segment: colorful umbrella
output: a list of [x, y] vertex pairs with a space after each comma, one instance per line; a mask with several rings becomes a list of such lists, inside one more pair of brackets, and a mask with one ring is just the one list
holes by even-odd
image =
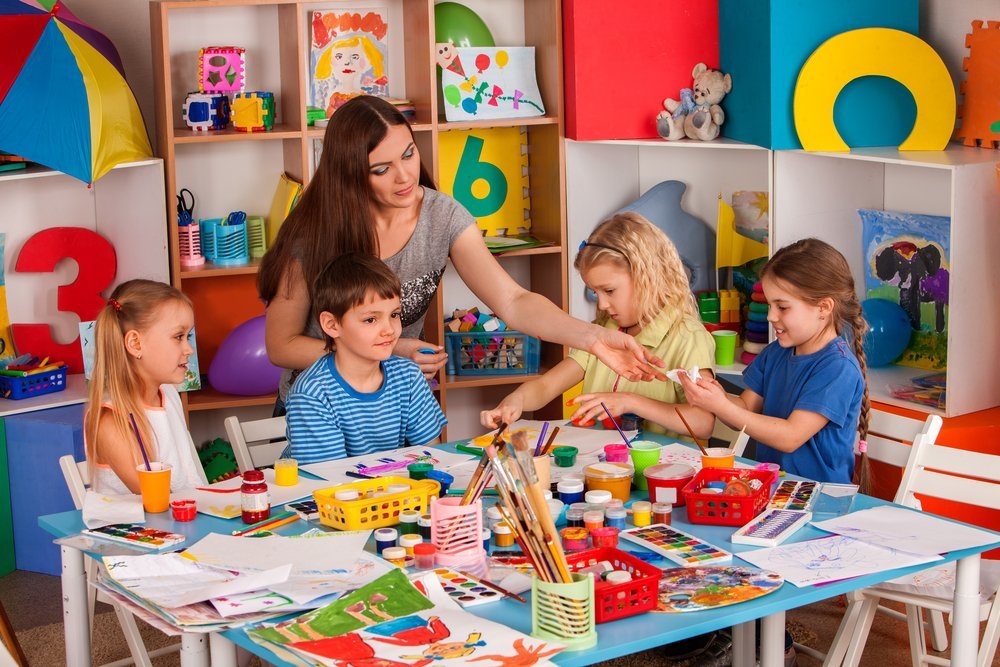
[[151, 157], [152, 153], [141, 114], [134, 96], [127, 83], [119, 54], [108, 38], [75, 17], [62, 3], [51, 0], [0, 0], [0, 150], [10, 152], [73, 176], [87, 183], [93, 183], [117, 164]]

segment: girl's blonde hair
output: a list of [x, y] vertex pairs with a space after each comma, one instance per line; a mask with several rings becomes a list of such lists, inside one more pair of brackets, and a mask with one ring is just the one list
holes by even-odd
[[[632, 278], [639, 327], [644, 327], [668, 307], [697, 318], [697, 309], [684, 267], [676, 247], [662, 231], [641, 215], [633, 212], [617, 213], [597, 226], [579, 250], [574, 263], [576, 270], [582, 273], [601, 263], [608, 263], [628, 271]], [[598, 309], [597, 322], [602, 325], [608, 320], [608, 314]]]
[[[869, 426], [870, 401], [867, 380], [867, 367], [863, 341], [868, 328], [855, 288], [854, 279], [847, 261], [841, 253], [826, 242], [810, 237], [781, 248], [763, 267], [760, 278], [771, 276], [781, 281], [808, 303], [815, 305], [827, 297], [833, 301], [834, 307], [831, 317], [837, 335], [844, 335], [849, 327], [851, 333], [850, 340], [862, 371], [864, 387], [857, 429], [860, 440], [866, 440]], [[862, 493], [869, 493], [871, 484], [870, 461], [863, 451], [857, 476]]]
[[143, 462], [133, 431], [130, 416], [133, 415], [150, 459], [155, 461], [156, 447], [141, 399], [143, 384], [135, 369], [134, 360], [126, 351], [125, 334], [131, 330], [142, 332], [150, 326], [161, 306], [169, 302], [181, 302], [191, 307], [190, 299], [179, 290], [163, 283], [141, 279], [135, 279], [120, 284], [113, 292], [107, 303], [98, 314], [95, 325], [95, 346], [94, 365], [88, 392], [88, 411], [85, 418], [85, 438], [88, 463], [92, 466], [96, 459], [96, 447], [99, 423], [103, 405], [108, 402], [114, 407], [111, 411], [114, 428], [132, 444], [132, 457], [136, 464]]

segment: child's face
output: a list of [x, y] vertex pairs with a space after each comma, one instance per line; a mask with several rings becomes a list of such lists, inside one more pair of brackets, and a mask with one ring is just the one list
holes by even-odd
[[401, 334], [401, 309], [399, 296], [385, 299], [369, 293], [363, 303], [348, 310], [341, 319], [337, 319], [329, 312], [321, 312], [320, 323], [324, 331], [334, 339], [338, 355], [342, 352], [370, 361], [383, 361], [391, 356], [395, 345]]
[[420, 174], [420, 157], [409, 129], [406, 125], [390, 126], [385, 137], [369, 154], [369, 181], [375, 205], [381, 208], [408, 208], [416, 204], [418, 195]]
[[598, 308], [604, 311], [622, 327], [628, 328], [637, 325], [639, 317], [636, 311], [632, 277], [629, 271], [609, 262], [600, 262], [588, 269], [581, 272], [581, 276], [586, 284], [598, 295]]
[[161, 305], [151, 319], [152, 323], [146, 330], [138, 333], [139, 345], [139, 358], [133, 357], [138, 373], [150, 387], [157, 387], [162, 384], [177, 384], [183, 382], [187, 369], [188, 360], [194, 351], [189, 338], [194, 326], [193, 312], [190, 306], [181, 301], [171, 300]]
[[777, 341], [784, 348], [805, 346], [812, 348], [809, 344], [820, 340], [825, 336], [831, 324], [829, 307], [823, 302], [816, 306], [804, 300], [784, 282], [771, 276], [766, 276], [761, 280], [764, 293], [769, 305], [768, 320], [774, 328]]

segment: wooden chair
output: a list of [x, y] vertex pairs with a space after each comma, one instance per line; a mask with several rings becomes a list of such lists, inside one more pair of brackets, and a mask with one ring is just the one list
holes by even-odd
[[0, 602], [0, 667], [28, 667], [28, 661], [18, 640], [4, 608], [2, 602]]
[[[133, 614], [119, 602], [89, 584], [87, 609], [92, 631], [93, 627], [95, 601], [107, 603], [114, 609], [129, 648], [132, 658], [108, 663], [102, 667], [115, 667], [134, 664], [138, 667], [152, 667], [151, 659], [166, 654], [179, 651], [181, 646], [180, 642], [150, 652], [146, 650]], [[77, 462], [72, 455], [66, 455], [59, 458], [59, 464], [76, 509], [82, 509], [87, 486], [89, 481], [89, 470], [86, 462]], [[85, 569], [88, 582], [92, 583], [96, 576], [97, 561], [88, 557], [85, 561]]]
[[[1000, 456], [936, 446], [928, 437], [916, 440], [910, 452], [896, 502], [917, 509], [922, 509], [917, 495], [948, 500], [984, 508], [1000, 509]], [[906, 608], [905, 618], [908, 624], [913, 665], [949, 665], [951, 660], [927, 654], [923, 609], [942, 615], [951, 613], [954, 588], [954, 564], [940, 568], [943, 574], [951, 573], [950, 585], [946, 578], [932, 589], [921, 582], [920, 573], [900, 578], [879, 586], [863, 589], [854, 593], [831, 650], [832, 655], [843, 655], [843, 665], [855, 665], [859, 663], [874, 616], [881, 600], [890, 600], [903, 603]], [[986, 621], [986, 629], [978, 654], [977, 667], [990, 667], [996, 653], [1000, 627], [1000, 561], [983, 560], [981, 564], [980, 585], [981, 592], [980, 621]]]
[[286, 417], [278, 417], [242, 422], [235, 416], [230, 416], [224, 420], [225, 428], [241, 473], [258, 468], [272, 465], [289, 444], [286, 438]]
[[[870, 413], [869, 433], [867, 439], [867, 452], [869, 459], [905, 469], [914, 444], [919, 441], [931, 444], [935, 442], [943, 423], [940, 417], [931, 414], [923, 421], [873, 409]], [[824, 665], [838, 665], [842, 659], [846, 646], [837, 643], [841, 633], [849, 633], [851, 628], [844, 625], [847, 615], [828, 654], [800, 644], [795, 644], [796, 651], [822, 661]], [[947, 645], [944, 620], [940, 613], [933, 613], [928, 623], [935, 650], [944, 650]], [[895, 610], [880, 606], [878, 611], [900, 619], [905, 619], [904, 615]], [[900, 485], [893, 502], [901, 503], [903, 489]], [[857, 442], [854, 454], [860, 454]]]

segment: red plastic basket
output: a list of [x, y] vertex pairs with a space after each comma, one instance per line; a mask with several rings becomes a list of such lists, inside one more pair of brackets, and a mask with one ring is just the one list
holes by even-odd
[[594, 593], [596, 614], [595, 621], [600, 624], [652, 610], [657, 606], [659, 581], [662, 575], [662, 570], [616, 548], [605, 547], [567, 553], [567, 561], [571, 569], [575, 571], [603, 561], [610, 562], [615, 570], [628, 571], [633, 577], [631, 581], [619, 584], [613, 584], [595, 578]]
[[[743, 526], [765, 509], [769, 500], [770, 485], [773, 478], [773, 472], [745, 469], [704, 468], [682, 489], [686, 502], [689, 522], [693, 524], [710, 524], [732, 526]], [[702, 490], [708, 482], [717, 481], [728, 482], [736, 477], [746, 481], [759, 480], [762, 485], [748, 496], [703, 493]]]

